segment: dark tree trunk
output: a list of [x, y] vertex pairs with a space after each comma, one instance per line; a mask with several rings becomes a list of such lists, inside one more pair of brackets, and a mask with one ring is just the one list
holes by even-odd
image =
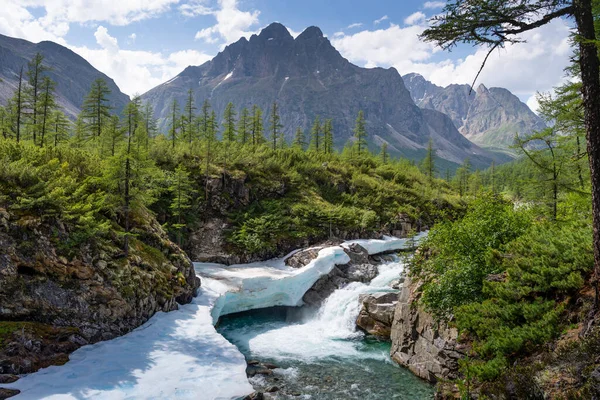
[[130, 164], [129, 153], [126, 160], [125, 171], [125, 191], [124, 195], [125, 205], [124, 209], [125, 219], [125, 229], [124, 248], [125, 256], [128, 257], [129, 253], [129, 243], [130, 221], [130, 168]]
[[[574, 0], [574, 15], [578, 28], [580, 57], [579, 61], [581, 72], [583, 101], [588, 153], [592, 185], [593, 242], [594, 246], [594, 271], [593, 284], [597, 287], [600, 274], [600, 62], [595, 41], [596, 37], [592, 7], [592, 0]], [[596, 295], [595, 307], [597, 310], [598, 300]]]
[[22, 102], [22, 95], [23, 67], [21, 67], [19, 75], [19, 81], [17, 94], [16, 115], [16, 140], [18, 144], [20, 141], [20, 128], [21, 124]]

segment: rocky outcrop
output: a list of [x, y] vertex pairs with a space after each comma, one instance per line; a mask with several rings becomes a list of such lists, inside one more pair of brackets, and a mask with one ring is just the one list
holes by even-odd
[[[320, 304], [336, 290], [345, 286], [351, 282], [361, 282], [366, 283], [371, 281], [378, 273], [377, 266], [371, 261], [367, 250], [358, 244], [352, 244], [344, 249], [350, 259], [349, 263], [342, 265], [336, 265], [329, 274], [321, 277], [305, 294], [303, 298], [304, 303], [315, 306]], [[318, 251], [322, 248], [312, 248], [296, 253], [285, 261], [287, 265], [299, 267], [306, 265], [313, 259], [317, 257]]]
[[389, 339], [391, 334], [391, 329], [396, 306], [399, 296], [399, 292], [382, 292], [378, 293], [361, 295], [358, 299], [362, 306], [361, 310], [356, 322], [357, 326], [368, 333], [383, 339]]
[[411, 278], [405, 278], [395, 311], [391, 331], [391, 338], [392, 342], [391, 355], [395, 361], [406, 367], [416, 375], [422, 378], [434, 383], [441, 379], [453, 379], [458, 377], [458, 360], [463, 357], [462, 348], [457, 342], [458, 333], [456, 329], [442, 322], [436, 322], [432, 316], [418, 307], [418, 283], [412, 282]]
[[190, 260], [185, 253], [169, 240], [158, 222], [150, 215], [141, 215], [135, 226], [134, 237], [130, 238], [130, 251], [127, 258], [117, 240], [107, 238], [89, 241], [73, 248], [63, 245], [72, 239], [72, 233], [58, 220], [51, 223], [32, 216], [18, 216], [0, 208], [0, 317], [0, 374], [17, 374], [28, 373], [49, 365], [68, 361], [68, 354], [83, 345], [112, 338], [124, 334], [141, 325], [157, 312], [175, 310], [181, 304], [190, 302], [200, 284]]

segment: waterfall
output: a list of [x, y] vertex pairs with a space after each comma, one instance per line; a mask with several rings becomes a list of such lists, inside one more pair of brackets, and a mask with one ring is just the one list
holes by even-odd
[[379, 275], [369, 284], [355, 282], [333, 292], [317, 311], [303, 316], [297, 321], [290, 323], [286, 321], [265, 322], [262, 326], [252, 326], [252, 328], [236, 326], [222, 333], [245, 352], [251, 353], [253, 357], [277, 360], [301, 360], [309, 362], [330, 357], [343, 358], [387, 358], [387, 354], [365, 352], [361, 351], [361, 341], [352, 339], [362, 339], [363, 333], [356, 330], [355, 322], [360, 310], [359, 296], [362, 294], [393, 290], [387, 285], [402, 274], [404, 263], [397, 261], [379, 266]]

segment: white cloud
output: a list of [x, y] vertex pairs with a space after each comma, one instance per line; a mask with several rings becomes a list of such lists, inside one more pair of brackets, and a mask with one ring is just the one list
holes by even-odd
[[99, 26], [94, 34], [97, 42], [101, 47], [111, 52], [114, 52], [118, 51], [118, 42], [116, 38], [109, 35], [107, 29], [103, 26]]
[[366, 30], [350, 35], [345, 35], [333, 38], [332, 43], [344, 56], [353, 62], [373, 66], [390, 66], [400, 64], [405, 64], [409, 66], [416, 62], [429, 60], [434, 49], [432, 45], [422, 41], [417, 37], [424, 29], [420, 26], [416, 25], [403, 28], [395, 24], [391, 24], [389, 28], [371, 31]]
[[[171, 78], [189, 65], [201, 65], [213, 56], [194, 50], [178, 51], [170, 54], [166, 53], [138, 50], [125, 50], [120, 48], [118, 39], [110, 35], [106, 26], [100, 25], [95, 29], [94, 36], [97, 46], [71, 46], [65, 39], [70, 23], [88, 23], [92, 21], [105, 21], [114, 25], [120, 25], [156, 15], [180, 0], [47, 0], [42, 3], [41, 0], [20, 0], [10, 1], [0, 0], [2, 11], [0, 15], [0, 33], [36, 42], [50, 40], [70, 48], [88, 61], [97, 69], [114, 79], [122, 91], [128, 94], [142, 93]], [[29, 10], [36, 7], [42, 7], [46, 14], [36, 18]], [[132, 44], [138, 36], [134, 32], [123, 39]]]
[[111, 36], [105, 26], [99, 26], [94, 34], [99, 48], [77, 47], [70, 48], [86, 59], [96, 68], [113, 78], [122, 91], [130, 95], [143, 93], [173, 77], [189, 65], [200, 65], [212, 58], [212, 56], [193, 50], [180, 51], [165, 55], [161, 53], [138, 50], [124, 50], [119, 47], [117, 39]]
[[2, 1], [2, 12], [0, 12], [0, 33], [10, 36], [22, 38], [35, 42], [46, 40], [51, 40], [61, 44], [66, 44], [63, 38], [68, 32], [69, 28], [69, 24], [64, 22], [55, 22], [46, 17], [39, 18], [35, 18], [24, 5], [16, 1]]
[[[243, 11], [238, 8], [238, 0], [219, 0], [219, 9], [209, 9], [201, 3], [195, 6], [200, 8], [194, 11], [199, 14], [208, 15], [213, 15], [216, 19], [217, 23], [209, 28], [205, 28], [197, 32], [195, 36], [196, 40], [201, 39], [209, 43], [216, 43], [223, 40], [227, 44], [235, 41], [244, 36], [249, 36], [255, 32], [250, 29], [257, 25], [260, 12], [256, 10], [250, 11]], [[185, 11], [181, 11], [190, 13], [191, 11]]]
[[422, 23], [426, 20], [426, 15], [423, 13], [419, 11], [412, 14], [406, 18], [405, 17], [404, 23], [407, 25], [416, 25]]
[[424, 3], [423, 8], [428, 9], [436, 9], [444, 7], [446, 4], [446, 2], [440, 1], [428, 1]]
[[2, 2], [2, 12], [6, 17], [11, 19], [17, 16], [17, 22], [32, 22], [32, 18], [27, 9], [36, 8], [44, 10], [44, 16], [35, 20], [38, 24], [46, 30], [60, 37], [67, 33], [60, 32], [68, 29], [68, 23], [107, 22], [113, 25], [126, 25], [136, 21], [154, 17], [168, 11], [172, 5], [178, 3], [178, 0], [55, 0], [11, 0]]
[[[451, 53], [444, 53], [430, 44], [422, 41], [418, 36], [426, 27], [426, 21], [418, 21], [417, 25], [401, 27], [392, 23], [388, 29], [366, 30], [350, 35], [343, 35], [332, 38], [332, 43], [344, 56], [354, 63], [368, 67], [395, 67], [402, 75], [412, 72], [419, 73], [436, 84], [444, 86], [454, 83], [472, 83], [487, 53], [487, 48], [478, 48], [462, 59], [440, 58], [450, 57]], [[527, 42], [508, 46], [504, 49], [496, 50], [490, 57], [478, 81], [489, 87], [494, 86], [504, 87], [523, 98], [528, 98], [538, 91], [546, 92], [563, 81], [563, 70], [568, 64], [571, 50], [568, 42], [569, 26], [565, 20], [557, 20], [522, 36]]]
[[374, 23], [376, 25], [377, 25], [384, 21], [389, 19], [390, 18], [386, 15], [385, 15], [379, 19], [375, 20]]
[[182, 14], [188, 17], [192, 17], [200, 15], [210, 15], [214, 13], [214, 10], [206, 5], [208, 1], [204, 0], [197, 0], [184, 4], [182, 4], [179, 8]]
[[353, 23], [349, 25], [348, 24], [347, 29], [352, 29], [361, 27], [364, 24], [360, 23]]

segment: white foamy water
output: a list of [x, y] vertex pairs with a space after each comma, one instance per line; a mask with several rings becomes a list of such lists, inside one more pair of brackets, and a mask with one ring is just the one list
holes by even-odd
[[298, 360], [309, 362], [330, 357], [343, 358], [375, 358], [387, 360], [389, 355], [361, 351], [359, 341], [348, 340], [361, 338], [363, 334], [356, 330], [355, 322], [360, 310], [359, 298], [361, 294], [390, 291], [389, 283], [399, 278], [404, 268], [404, 263], [397, 261], [379, 266], [379, 274], [370, 284], [352, 283], [341, 289], [336, 290], [323, 304], [315, 314], [307, 317], [301, 323], [289, 324], [282, 322], [270, 322], [263, 325], [257, 332], [257, 326], [247, 327], [236, 326], [235, 330], [227, 331], [225, 335], [238, 346], [251, 353], [253, 357], [277, 360]]

